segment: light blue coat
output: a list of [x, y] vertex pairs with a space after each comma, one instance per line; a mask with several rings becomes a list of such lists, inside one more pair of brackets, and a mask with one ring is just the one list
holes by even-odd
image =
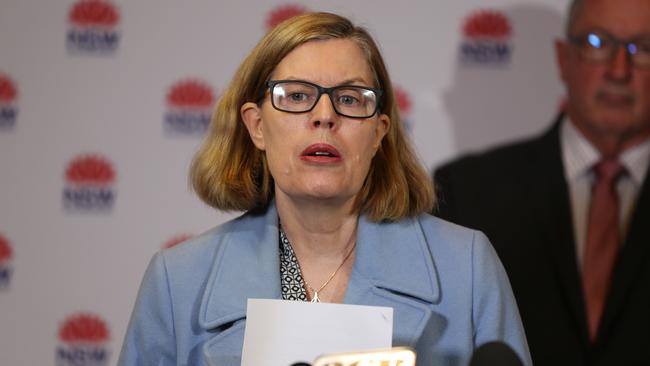
[[[356, 255], [344, 302], [351, 304], [386, 306], [394, 308], [393, 346], [411, 346], [416, 349], [418, 365], [467, 365], [474, 349], [483, 343], [494, 340], [500, 340], [510, 345], [528, 365], [532, 364], [516, 304], [506, 274], [491, 245], [483, 234], [441, 220], [428, 215], [421, 216], [392, 223], [372, 223], [364, 217], [359, 218]], [[264, 215], [245, 214], [181, 245], [161, 252], [154, 256], [144, 276], [123, 346], [118, 365], [240, 365], [248, 298], [280, 299], [278, 218], [275, 208], [272, 204]]]

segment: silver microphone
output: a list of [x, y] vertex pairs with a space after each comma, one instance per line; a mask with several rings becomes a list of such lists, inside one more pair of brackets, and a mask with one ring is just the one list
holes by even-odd
[[312, 365], [315, 366], [375, 366], [379, 365], [384, 366], [415, 366], [416, 355], [412, 349], [404, 347], [398, 347], [394, 348], [374, 350], [362, 352], [329, 354], [318, 357]]

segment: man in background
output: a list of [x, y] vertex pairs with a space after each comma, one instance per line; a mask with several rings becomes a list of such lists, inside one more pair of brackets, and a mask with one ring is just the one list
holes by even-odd
[[434, 177], [439, 196], [439, 217], [483, 231], [488, 235], [506, 268], [518, 303], [535, 365], [650, 365], [650, 180], [647, 173], [650, 162], [650, 0], [585, 0], [571, 2], [565, 40], [555, 41], [560, 74], [568, 93], [566, 110], [543, 136], [494, 149], [483, 154], [463, 157], [436, 170]]

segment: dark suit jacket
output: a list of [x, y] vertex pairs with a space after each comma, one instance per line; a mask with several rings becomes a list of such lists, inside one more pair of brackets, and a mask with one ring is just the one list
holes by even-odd
[[646, 178], [639, 196], [626, 241], [619, 253], [611, 289], [596, 340], [593, 344], [589, 342], [580, 278], [575, 251], [574, 235], [568, 189], [564, 174], [560, 149], [558, 120], [549, 131], [537, 138], [494, 149], [483, 154], [463, 157], [436, 170], [434, 179], [439, 197], [438, 215], [450, 221], [485, 232], [493, 244], [508, 273], [517, 301], [535, 365], [650, 365], [650, 179]]

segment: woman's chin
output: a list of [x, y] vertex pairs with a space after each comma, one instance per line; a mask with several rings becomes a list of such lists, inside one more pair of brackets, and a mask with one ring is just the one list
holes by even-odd
[[303, 192], [296, 192], [296, 194], [290, 194], [289, 196], [299, 200], [310, 200], [317, 201], [321, 203], [327, 202], [331, 202], [332, 204], [339, 203], [343, 204], [353, 198], [355, 196], [346, 190], [332, 189], [335, 188], [330, 186], [328, 187], [320, 187], [312, 188]]
[[315, 179], [318, 177], [309, 177], [313, 179], [292, 180], [294, 181], [282, 180], [276, 180], [276, 195], [279, 199], [283, 196], [289, 200], [299, 202], [312, 201], [322, 203], [330, 202], [330, 204], [345, 204], [354, 199], [360, 188], [348, 180], [343, 181], [340, 179]]

